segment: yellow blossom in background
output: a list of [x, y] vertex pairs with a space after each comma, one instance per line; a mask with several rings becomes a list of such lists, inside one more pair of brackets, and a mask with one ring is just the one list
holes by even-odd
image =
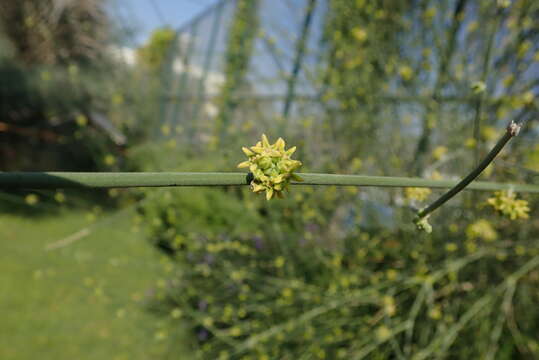
[[512, 85], [515, 79], [514, 75], [512, 74], [508, 74], [503, 80], [503, 85], [506, 87], [508, 87]]
[[383, 299], [384, 309], [385, 313], [389, 316], [391, 316], [395, 315], [396, 311], [395, 299], [391, 296], [384, 296]]
[[454, 251], [458, 250], [458, 246], [455, 243], [451, 242], [445, 245], [445, 247], [446, 251], [451, 252], [456, 252]]
[[409, 200], [419, 201], [423, 201], [427, 199], [432, 192], [429, 188], [428, 188], [409, 187], [405, 189], [405, 197]]
[[474, 20], [475, 21], [471, 21], [468, 25], [468, 32], [472, 32], [476, 31], [479, 27], [479, 23], [478, 22]]
[[123, 95], [119, 94], [114, 94], [111, 99], [112, 104], [115, 105], [121, 105], [125, 102], [124, 101]]
[[532, 48], [533, 45], [531, 41], [527, 40], [523, 42], [522, 42], [518, 48], [517, 53], [517, 57], [519, 58], [523, 58], [527, 53], [530, 48]]
[[433, 153], [432, 153], [435, 160], [439, 160], [446, 154], [448, 150], [447, 147], [443, 146], [437, 146], [433, 151]]
[[114, 156], [110, 154], [107, 154], [104, 158], [103, 160], [104, 162], [107, 166], [111, 166], [115, 164], [116, 162], [116, 160]]
[[442, 314], [441, 310], [439, 306], [436, 306], [429, 310], [428, 315], [431, 319], [436, 320], [438, 320], [442, 318]]
[[50, 72], [46, 70], [45, 70], [40, 73], [41, 80], [45, 82], [50, 81], [52, 77]]
[[156, 332], [154, 336], [155, 340], [160, 341], [161, 341], [167, 338], [168, 335], [166, 331], [162, 330], [157, 332]]
[[476, 140], [473, 138], [467, 138], [465, 141], [465, 146], [469, 148], [474, 148], [476, 145]]
[[74, 77], [78, 75], [79, 71], [79, 70], [78, 66], [74, 64], [70, 64], [68, 67], [68, 72], [71, 77]]
[[399, 67], [399, 75], [406, 81], [408, 81], [412, 79], [413, 75], [413, 70], [410, 66], [406, 65], [402, 65], [404, 66]]
[[212, 327], [214, 322], [212, 318], [211, 317], [207, 317], [203, 319], [202, 324], [204, 327], [208, 328]]
[[240, 328], [238, 327], [232, 327], [229, 331], [229, 332], [232, 337], [236, 337], [241, 336], [242, 332]]
[[165, 124], [161, 126], [161, 133], [165, 136], [166, 136], [170, 135], [171, 131], [171, 130], [170, 126]]
[[66, 198], [63, 192], [58, 191], [54, 196], [55, 201], [59, 202], [57, 203], [61, 203], [65, 202]]
[[265, 191], [267, 201], [275, 196], [282, 197], [282, 192], [287, 189], [291, 180], [302, 181], [299, 177], [293, 173], [296, 170], [303, 164], [300, 161], [291, 159], [291, 155], [296, 151], [296, 146], [285, 151], [285, 141], [280, 137], [274, 144], [270, 144], [268, 138], [263, 133], [262, 138], [256, 145], [249, 148], [243, 146], [242, 150], [250, 159], [239, 164], [238, 168], [249, 168], [254, 178], [251, 182], [251, 188], [253, 192], [257, 193]]
[[171, 312], [171, 314], [170, 314], [173, 319], [177, 319], [181, 317], [183, 313], [181, 309], [177, 308], [174, 308]]
[[498, 7], [502, 8], [506, 8], [510, 6], [511, 5], [511, 1], [509, 0], [498, 0], [497, 3]]
[[486, 84], [485, 83], [480, 81], [476, 81], [471, 85], [471, 89], [473, 93], [477, 95], [482, 93], [485, 92], [486, 88]]
[[355, 171], [359, 171], [361, 169], [362, 165], [363, 164], [361, 159], [357, 157], [356, 157], [352, 159], [351, 164], [351, 170], [355, 172]]
[[497, 239], [498, 235], [496, 231], [490, 223], [486, 219], [481, 219], [469, 225], [466, 230], [466, 234], [470, 239], [474, 239], [478, 238], [482, 239], [486, 241], [493, 241]]
[[532, 104], [534, 100], [534, 94], [532, 91], [528, 91], [522, 95], [522, 99], [525, 104]]
[[352, 33], [355, 39], [359, 41], [358, 42], [362, 43], [363, 42], [367, 39], [367, 33], [364, 29], [358, 28], [354, 28], [353, 30], [352, 28]]
[[498, 132], [494, 127], [490, 126], [483, 126], [481, 129], [481, 136], [484, 140], [488, 141], [492, 141], [496, 139], [498, 134]]
[[391, 336], [391, 330], [387, 327], [383, 325], [376, 330], [376, 338], [380, 341], [384, 341], [388, 340]]
[[75, 119], [78, 126], [83, 127], [87, 125], [88, 121], [87, 117], [83, 114], [78, 114]]
[[29, 205], [34, 205], [38, 203], [39, 201], [39, 197], [35, 194], [29, 194], [25, 196], [25, 202]]
[[515, 254], [519, 256], [522, 256], [526, 254], [526, 249], [525, 247], [521, 245], [517, 245], [515, 248]]
[[426, 9], [423, 15], [424, 19], [428, 22], [432, 21], [436, 15], [437, 13], [437, 11], [435, 7], [428, 7], [430, 8]]
[[491, 206], [498, 212], [505, 216], [509, 217], [512, 220], [521, 219], [525, 219], [529, 218], [529, 214], [530, 209], [526, 200], [518, 199], [516, 197], [516, 193], [512, 191], [499, 191], [494, 193], [494, 197], [488, 198], [487, 203]]
[[429, 177], [430, 179], [435, 180], [442, 180], [443, 178], [442, 174], [439, 172], [435, 170], [429, 175]]
[[285, 260], [283, 256], [279, 256], [275, 259], [274, 263], [275, 267], [280, 268], [284, 266], [285, 262]]

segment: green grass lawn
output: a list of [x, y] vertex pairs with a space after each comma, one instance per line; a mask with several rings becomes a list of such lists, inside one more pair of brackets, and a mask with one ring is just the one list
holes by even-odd
[[44, 251], [45, 245], [64, 238], [90, 225], [86, 212], [69, 211], [59, 215], [44, 217], [26, 217], [22, 215], [0, 215], [0, 359], [135, 359], [166, 358], [175, 353], [177, 359], [179, 348], [171, 352], [171, 344], [177, 344], [181, 334], [170, 334], [170, 327], [165, 333], [163, 319], [154, 317], [144, 309], [145, 294], [153, 288], [164, 275], [163, 259], [152, 249], [133, 225], [130, 213], [117, 218], [103, 226], [96, 227], [90, 235], [65, 247], [51, 251]]

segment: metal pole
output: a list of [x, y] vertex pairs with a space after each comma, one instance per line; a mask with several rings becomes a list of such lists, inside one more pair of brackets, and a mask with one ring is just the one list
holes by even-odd
[[291, 75], [288, 80], [287, 94], [282, 114], [283, 118], [286, 120], [289, 114], [295, 95], [295, 87], [298, 75], [301, 69], [303, 58], [306, 48], [306, 43], [308, 39], [310, 25], [311, 25], [313, 15], [316, 4], [316, 0], [309, 0], [306, 10], [301, 32], [300, 37], [297, 42], [296, 49], [296, 54]]
[[[218, 6], [212, 9], [217, 12], [214, 16], [209, 42], [206, 51], [202, 76], [201, 76], [198, 87], [198, 94], [195, 100], [192, 118], [196, 124], [198, 121], [198, 116], [200, 109], [206, 101], [206, 97], [205, 86], [209, 71], [213, 58], [217, 37], [221, 23], [225, 2], [221, 1]], [[190, 134], [189, 139], [193, 139], [194, 131]]]
[[[179, 86], [177, 93], [183, 95], [187, 85], [190, 62], [191, 56], [193, 52], [193, 45], [196, 40], [198, 23], [193, 23], [191, 28], [188, 34], [189, 34], [188, 44], [184, 55], [182, 64], [183, 66]], [[173, 115], [174, 123], [177, 123], [179, 118], [181, 118], [181, 114], [179, 117], [179, 112], [181, 111], [182, 107], [179, 102], [174, 104], [173, 111]]]

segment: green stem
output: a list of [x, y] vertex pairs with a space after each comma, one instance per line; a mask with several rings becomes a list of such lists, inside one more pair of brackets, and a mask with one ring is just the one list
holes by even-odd
[[[0, 188], [52, 189], [61, 188], [112, 188], [145, 187], [203, 186], [249, 185], [251, 179], [248, 173], [180, 173], [176, 172], [142, 173], [89, 173], [57, 172], [35, 172], [31, 173], [15, 172], [0, 173]], [[385, 187], [415, 187], [438, 188], [450, 188], [456, 185], [458, 181], [448, 180], [433, 180], [417, 178], [351, 175], [316, 174], [301, 174], [297, 174], [305, 180], [301, 182], [293, 182], [292, 185], [323, 185]], [[518, 192], [539, 193], [539, 185], [525, 184], [515, 184], [488, 182], [473, 182], [466, 188], [470, 190], [491, 191], [512, 189]]]
[[[465, 188], [480, 175], [483, 170], [491, 163], [512, 137], [517, 135], [521, 127], [514, 122], [511, 122], [507, 128], [505, 133], [493, 148], [478, 166], [474, 169], [463, 179], [448, 191], [426, 208], [418, 212], [415, 222], [421, 225], [428, 215], [434, 211]], [[515, 187], [514, 191], [519, 191]]]

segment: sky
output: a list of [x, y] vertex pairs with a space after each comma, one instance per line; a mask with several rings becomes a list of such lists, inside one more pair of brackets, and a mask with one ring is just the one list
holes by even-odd
[[219, 0], [112, 0], [109, 9], [113, 18], [117, 20], [121, 27], [134, 30], [134, 34], [126, 41], [128, 46], [136, 47], [145, 42], [153, 30], [159, 27], [166, 26], [178, 28], [189, 21], [209, 7], [215, 4]]

